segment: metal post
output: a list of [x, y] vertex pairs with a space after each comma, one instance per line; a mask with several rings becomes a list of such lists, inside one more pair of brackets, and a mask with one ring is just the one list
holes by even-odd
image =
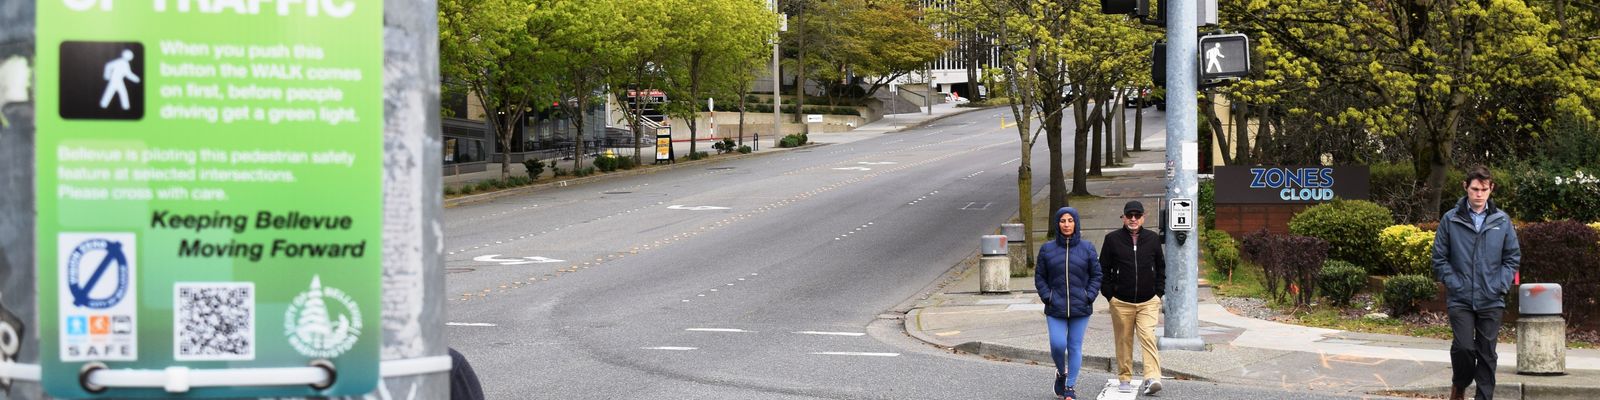
[[932, 115], [932, 110], [933, 102], [932, 104], [933, 88], [932, 89], [933, 80], [931, 74], [931, 63], [925, 71], [925, 82], [926, 86], [925, 91], [925, 106], [927, 109], [927, 115]]
[[[779, 36], [775, 32], [772, 42], [773, 50], [771, 64], [771, 74], [773, 82], [773, 131], [771, 137], [775, 139], [782, 136], [781, 131], [781, 90], [780, 59], [781, 55], [779, 47], [780, 43]], [[777, 0], [769, 0], [769, 7], [779, 19], [784, 18], [782, 15], [777, 13]], [[779, 21], [780, 25], [784, 25], [785, 21]], [[757, 140], [759, 143], [759, 136]]]
[[[1193, 149], [1197, 134], [1197, 0], [1168, 0], [1167, 27], [1166, 67], [1167, 93], [1165, 99], [1168, 105], [1166, 154], [1172, 173], [1165, 192], [1169, 198], [1194, 198], [1198, 190], [1196, 172], [1191, 166], [1198, 163], [1185, 157], [1198, 157], [1184, 150]], [[1189, 350], [1204, 350], [1204, 341], [1198, 336], [1197, 292], [1198, 240], [1187, 240], [1180, 244], [1175, 234], [1168, 234], [1165, 250], [1168, 271], [1167, 294], [1164, 304], [1165, 329], [1159, 345], [1160, 349]]]

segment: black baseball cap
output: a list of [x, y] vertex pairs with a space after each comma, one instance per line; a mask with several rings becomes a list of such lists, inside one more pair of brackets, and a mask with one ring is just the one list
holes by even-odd
[[1137, 201], [1128, 201], [1124, 207], [1123, 214], [1134, 213], [1134, 212], [1142, 214], [1145, 212], [1144, 207], [1141, 202]]

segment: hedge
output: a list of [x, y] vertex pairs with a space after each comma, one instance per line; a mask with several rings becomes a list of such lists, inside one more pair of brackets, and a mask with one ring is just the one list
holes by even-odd
[[1290, 220], [1289, 226], [1291, 234], [1321, 238], [1329, 244], [1328, 256], [1333, 259], [1343, 260], [1365, 268], [1370, 268], [1378, 262], [1378, 236], [1380, 231], [1394, 223], [1389, 210], [1372, 202], [1359, 200], [1337, 200], [1308, 208]]

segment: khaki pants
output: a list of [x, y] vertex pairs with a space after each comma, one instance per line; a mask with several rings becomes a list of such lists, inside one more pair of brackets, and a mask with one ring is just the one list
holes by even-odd
[[1132, 374], [1132, 349], [1135, 333], [1143, 351], [1143, 375], [1145, 380], [1159, 380], [1161, 376], [1160, 361], [1156, 339], [1153, 332], [1162, 308], [1161, 300], [1156, 296], [1145, 302], [1137, 304], [1129, 303], [1113, 298], [1110, 302], [1110, 308], [1115, 337], [1115, 343], [1119, 380], [1129, 382]]

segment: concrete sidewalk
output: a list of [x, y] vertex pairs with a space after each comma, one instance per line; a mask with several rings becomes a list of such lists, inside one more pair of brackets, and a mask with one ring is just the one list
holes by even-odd
[[[1199, 298], [1200, 333], [1209, 350], [1204, 352], [1162, 351], [1163, 374], [1167, 377], [1351, 395], [1372, 394], [1442, 398], [1447, 395], [1451, 373], [1447, 340], [1358, 333], [1284, 324], [1238, 316], [1221, 307], [1203, 281]], [[1011, 294], [979, 294], [975, 260], [970, 261], [933, 294], [915, 303], [905, 317], [905, 329], [912, 336], [935, 345], [984, 356], [1053, 365], [1049, 355], [1047, 330], [1032, 277], [1011, 279]], [[1154, 207], [1164, 189], [1164, 171], [1147, 166], [1164, 164], [1164, 151], [1155, 149], [1132, 156], [1132, 167], [1106, 171], [1109, 179], [1090, 181], [1090, 192], [1106, 197], [1072, 199], [1072, 205], [1080, 210], [1085, 238], [1099, 246], [1106, 232], [1120, 228], [1120, 209], [1128, 199], [1142, 199], [1148, 209]], [[1547, 377], [1515, 375], [1515, 344], [1500, 344], [1497, 395], [1498, 399], [1600, 399], [1600, 351], [1568, 349], [1566, 376]], [[1115, 358], [1112, 329], [1106, 301], [1102, 296], [1096, 303], [1083, 346], [1085, 368], [1115, 372]], [[1182, 382], [1168, 382], [1170, 390]], [[1135, 366], [1135, 380], [1141, 367]]]
[[[758, 150], [748, 154], [713, 155], [710, 159], [691, 161], [680, 161], [671, 164], [657, 165], [648, 164], [631, 170], [624, 170], [578, 178], [574, 177], [522, 187], [505, 189], [445, 199], [445, 208], [488, 201], [507, 196], [553, 187], [562, 187], [616, 177], [652, 173], [678, 168], [719, 162], [733, 159], [779, 153], [799, 148], [781, 148], [776, 145], [778, 138], [762, 137]], [[933, 123], [952, 116], [988, 109], [956, 107], [951, 104], [934, 105], [932, 113], [895, 114], [846, 132], [808, 134], [808, 140], [814, 144], [842, 144], [868, 139], [879, 135], [898, 132]], [[443, 178], [443, 186], [455, 189], [485, 181], [499, 180], [501, 172], [499, 163], [491, 163], [486, 171], [447, 176]], [[510, 163], [510, 174], [514, 176], [526, 176], [527, 171], [521, 163]], [[674, 142], [674, 150], [681, 155], [688, 154], [690, 144], [686, 142]], [[696, 150], [713, 153], [710, 140], [698, 142]], [[642, 151], [647, 160], [654, 156], [654, 148], [647, 148]], [[632, 155], [632, 148], [617, 150], [618, 154]], [[563, 169], [571, 167], [569, 158], [560, 165]], [[554, 173], [548, 168], [542, 177], [547, 179]], [[753, 145], [753, 138], [747, 138], [746, 145]]]

